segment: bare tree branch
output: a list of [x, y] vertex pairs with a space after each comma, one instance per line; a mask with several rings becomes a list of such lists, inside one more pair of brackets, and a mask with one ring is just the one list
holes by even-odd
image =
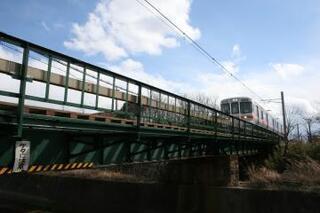
[[193, 100], [200, 103], [213, 108], [218, 109], [219, 107], [218, 101], [218, 97], [216, 96], [210, 96], [210, 97], [202, 93], [198, 93], [194, 95], [192, 94], [185, 94], [184, 96]]

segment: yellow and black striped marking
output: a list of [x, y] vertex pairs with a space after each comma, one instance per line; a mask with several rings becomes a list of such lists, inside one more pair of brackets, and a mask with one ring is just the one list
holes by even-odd
[[[28, 171], [26, 172], [31, 173], [39, 172], [52, 171], [67, 170], [82, 169], [91, 168], [95, 165], [91, 162], [79, 162], [77, 163], [58, 164], [42, 165], [33, 165], [29, 166]], [[0, 167], [0, 175], [9, 174], [13, 173], [12, 172], [12, 168], [4, 167]]]

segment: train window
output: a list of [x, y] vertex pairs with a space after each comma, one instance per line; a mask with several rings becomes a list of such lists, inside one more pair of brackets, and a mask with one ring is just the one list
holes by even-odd
[[252, 113], [252, 103], [250, 102], [241, 102], [240, 105], [240, 109], [241, 113]]
[[224, 103], [226, 104], [222, 104], [221, 107], [221, 111], [225, 113], [230, 114], [230, 107], [229, 103]]
[[238, 114], [239, 112], [239, 106], [238, 102], [235, 102], [231, 103], [231, 106], [232, 114]]
[[262, 121], [264, 118], [264, 114], [262, 110], [261, 111], [261, 117]]
[[256, 106], [256, 110], [258, 121], [259, 119], [260, 115], [259, 117], [260, 113], [259, 115], [259, 110], [258, 106]]

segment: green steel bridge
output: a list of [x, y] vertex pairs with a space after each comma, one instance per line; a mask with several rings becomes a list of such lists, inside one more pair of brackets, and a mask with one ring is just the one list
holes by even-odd
[[55, 169], [80, 168], [94, 164], [105, 164], [141, 161], [162, 160], [195, 156], [216, 155], [241, 155], [264, 154], [269, 153], [272, 149], [282, 138], [281, 134], [257, 125], [223, 113], [213, 108], [158, 88], [46, 48], [0, 32], [0, 47], [7, 53], [0, 56], [0, 175], [10, 170], [13, 166], [15, 155], [15, 141], [29, 140], [31, 145], [30, 165], [42, 165], [38, 167], [30, 167], [31, 171]]

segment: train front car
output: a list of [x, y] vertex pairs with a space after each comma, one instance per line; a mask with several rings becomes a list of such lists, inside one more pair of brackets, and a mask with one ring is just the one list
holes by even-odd
[[264, 109], [258, 104], [254, 102], [251, 98], [245, 97], [237, 97], [233, 98], [223, 99], [221, 102], [221, 111], [223, 112], [250, 122], [271, 130], [278, 133], [283, 134], [283, 128], [281, 124], [275, 119]]
[[256, 123], [255, 117], [253, 111], [253, 103], [251, 99], [247, 97], [238, 97], [234, 98], [231, 98], [225, 99], [221, 101], [221, 111], [227, 114], [229, 114], [251, 122]]

